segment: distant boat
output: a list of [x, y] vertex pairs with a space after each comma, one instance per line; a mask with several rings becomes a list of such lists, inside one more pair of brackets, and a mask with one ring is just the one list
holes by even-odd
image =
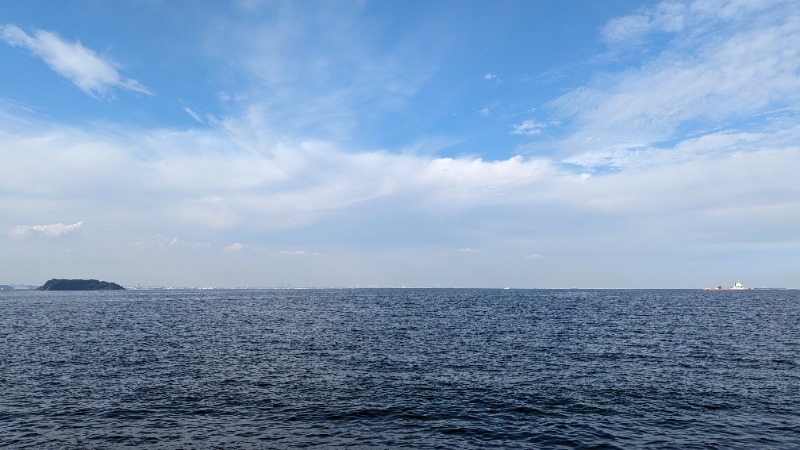
[[711, 288], [709, 287], [702, 289], [705, 290], [718, 290], [722, 291], [741, 290], [749, 290], [749, 288], [745, 287], [741, 282], [737, 280], [737, 282], [731, 287], [723, 288], [725, 287], [719, 286]]

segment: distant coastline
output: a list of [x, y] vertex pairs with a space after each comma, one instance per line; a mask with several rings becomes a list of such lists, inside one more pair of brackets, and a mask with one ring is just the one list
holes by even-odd
[[[89, 289], [84, 288], [76, 289], [55, 288], [46, 284], [41, 286], [26, 284], [18, 284], [8, 283], [0, 284], [0, 292], [15, 292], [54, 290], [126, 290], [145, 291], [198, 290], [337, 290], [414, 289], [467, 290], [507, 290], [503, 287], [443, 287], [421, 286], [406, 287], [392, 286], [261, 286], [178, 286], [136, 285], [124, 286], [117, 284], [94, 280], [81, 280], [74, 281], [105, 283], [119, 287], [96, 287]], [[605, 287], [600, 288], [594, 287], [523, 287], [509, 288], [509, 290], [523, 291], [528, 290], [550, 290], [555, 291], [570, 290], [577, 291], [610, 290], [694, 290], [698, 289], [712, 291], [724, 291], [732, 289], [719, 286], [711, 288], [683, 287], [674, 287], [670, 288], [658, 287], [653, 288], [643, 287], [615, 287], [611, 288]], [[795, 287], [779, 287], [766, 286], [762, 287], [750, 287], [738, 290], [753, 291], [774, 291], [799, 290]], [[53, 279], [57, 281], [73, 281], [69, 280]]]
[[125, 290], [125, 288], [116, 283], [96, 280], [97, 279], [50, 279], [42, 286], [36, 288], [36, 290], [43, 291], [81, 291], [104, 290]]

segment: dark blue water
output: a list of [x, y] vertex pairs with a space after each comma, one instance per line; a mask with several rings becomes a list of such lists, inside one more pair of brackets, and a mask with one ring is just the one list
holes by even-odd
[[311, 447], [426, 448], [800, 448], [800, 293], [794, 291], [705, 292], [689, 291], [349, 290], [53, 292], [0, 293], [0, 448], [102, 448], [132, 446], [155, 448], [264, 448]]

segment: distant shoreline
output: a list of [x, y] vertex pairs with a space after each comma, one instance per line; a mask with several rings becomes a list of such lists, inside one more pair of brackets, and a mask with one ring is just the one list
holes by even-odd
[[[493, 290], [520, 291], [532, 290], [551, 291], [598, 291], [607, 290], [634, 291], [638, 290], [645, 291], [732, 291], [728, 288], [719, 289], [690, 287], [686, 288], [648, 288], [644, 287], [628, 288], [614, 287], [610, 288], [582, 287], [570, 287], [566, 288], [558, 287], [523, 287], [519, 288], [489, 287], [396, 287], [392, 286], [376, 287], [318, 287], [314, 286], [306, 287], [206, 287], [181, 286], [173, 287], [149, 286], [145, 287], [130, 286], [126, 287], [113, 283], [120, 287], [112, 289], [107, 288], [91, 289], [41, 289], [45, 286], [23, 285], [0, 285], [0, 291], [9, 292], [50, 291], [89, 290], [110, 290], [143, 291], [177, 291], [186, 290], [203, 291], [226, 290], [267, 290], [280, 291], [303, 290], [412, 290]], [[732, 289], [736, 291], [789, 291], [798, 290], [798, 288], [776, 287], [754, 287], [745, 289]]]

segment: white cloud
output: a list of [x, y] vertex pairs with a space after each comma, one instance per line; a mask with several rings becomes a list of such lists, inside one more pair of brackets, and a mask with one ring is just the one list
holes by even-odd
[[158, 233], [151, 239], [140, 240], [132, 243], [132, 246], [139, 249], [152, 249], [156, 248], [160, 249], [167, 248], [176, 249], [199, 248], [208, 248], [212, 246], [207, 242], [194, 242], [183, 239], [176, 236], [170, 237]]
[[615, 44], [633, 39], [637, 39], [651, 29], [651, 19], [643, 15], [630, 15], [613, 19], [606, 24], [601, 32], [603, 39], [610, 44]]
[[[409, 245], [420, 249], [418, 258], [432, 258], [429, 247], [444, 255], [480, 254], [488, 259], [502, 254], [499, 245], [521, 265], [518, 248], [537, 248], [524, 259], [536, 259], [538, 254], [553, 255], [553, 267], [536, 270], [556, 270], [569, 253], [620, 251], [612, 242], [644, 246], [656, 241], [669, 248], [687, 250], [688, 245], [723, 245], [749, 235], [771, 236], [771, 244], [797, 238], [788, 224], [800, 223], [800, 185], [793, 173], [800, 164], [800, 127], [754, 133], [723, 132], [687, 139], [663, 148], [644, 147], [611, 155], [620, 165], [618, 171], [587, 176], [547, 158], [513, 157], [492, 162], [473, 157], [441, 158], [424, 155], [355, 151], [324, 142], [277, 140], [261, 130], [253, 118], [230, 118], [224, 127], [196, 130], [109, 130], [102, 135], [40, 123], [33, 131], [0, 129], [2, 143], [0, 191], [9, 193], [0, 200], [3, 210], [13, 212], [0, 220], [8, 230], [36, 209], [49, 208], [60, 214], [81, 210], [94, 225], [91, 239], [110, 241], [137, 242], [162, 232], [157, 242], [141, 247], [153, 253], [153, 271], [183, 254], [188, 273], [200, 254], [213, 261], [212, 249], [226, 248], [257, 266], [275, 257], [274, 267], [284, 270], [283, 264], [313, 264], [318, 274], [335, 269], [339, 250], [355, 240], [364, 252], [384, 247], [387, 261], [395, 248]], [[80, 228], [80, 223], [17, 227], [11, 234], [17, 238], [63, 234]], [[308, 259], [301, 249], [310, 239], [324, 256]], [[354, 250], [351, 256], [375, 273], [381, 269], [360, 259], [365, 254]], [[191, 245], [196, 241], [211, 242], [211, 246]], [[284, 251], [252, 251], [248, 250], [288, 248]], [[728, 230], [725, 236], [715, 236], [717, 229]], [[386, 271], [398, 268], [386, 262]]]
[[[110, 141], [63, 129], [46, 139], [2, 134], [3, 142], [11, 151], [0, 154], [0, 162], [9, 175], [0, 180], [0, 189], [13, 194], [3, 200], [4, 209], [20, 209], [28, 203], [55, 197], [68, 203], [66, 208], [93, 211], [92, 222], [119, 228], [118, 224], [133, 223], [144, 234], [164, 233], [163, 244], [174, 247], [184, 241], [173, 238], [192, 230], [203, 240], [243, 230], [255, 233], [301, 230], [333, 222], [351, 223], [342, 217], [369, 217], [386, 213], [381, 208], [390, 208], [397, 217], [458, 217], [488, 208], [497, 209], [498, 216], [478, 214], [473, 220], [501, 220], [507, 212], [532, 220], [557, 205], [561, 208], [633, 212], [638, 209], [666, 209], [662, 197], [675, 198], [673, 208], [701, 208], [724, 193], [709, 187], [735, 185], [744, 192], [776, 191], [791, 192], [794, 181], [785, 169], [793, 167], [797, 150], [784, 143], [797, 138], [798, 131], [778, 135], [722, 134], [686, 140], [669, 149], [644, 149], [597, 156], [597, 161], [576, 158], [571, 162], [587, 166], [609, 164], [608, 158], [624, 169], [647, 170], [646, 176], [633, 171], [591, 176], [560, 168], [553, 160], [516, 157], [492, 162], [470, 157], [444, 158], [376, 152], [348, 152], [328, 144], [312, 142], [263, 143], [265, 154], [252, 154], [248, 145], [237, 144], [237, 136], [218, 130], [143, 133], [139, 130]], [[746, 169], [775, 163], [775, 177], [764, 180]], [[743, 149], [775, 149], [776, 153], [763, 151], [744, 158]], [[97, 192], [110, 194], [112, 202]], [[12, 203], [11, 198], [29, 199]], [[365, 226], [356, 221], [348, 226]], [[712, 173], [705, 176], [700, 168]]]
[[487, 73], [482, 77], [486, 80], [495, 80], [499, 77], [495, 74], [491, 73]]
[[246, 248], [244, 244], [236, 242], [224, 248], [224, 250], [229, 251], [240, 251]]
[[21, 225], [14, 228], [10, 233], [13, 238], [19, 240], [31, 237], [35, 237], [54, 238], [73, 233], [82, 227], [84, 223], [83, 220], [72, 224], [65, 224], [61, 223], [44, 225]]
[[[529, 187], [563, 176], [544, 160], [516, 157], [499, 161], [484, 161], [478, 158], [432, 158], [425, 155], [346, 151], [330, 144], [316, 141], [277, 141], [261, 129], [258, 121], [229, 119], [225, 127], [202, 130], [129, 130], [108, 130], [100, 136], [70, 128], [52, 128], [44, 135], [37, 128], [27, 133], [0, 129], [0, 137], [8, 151], [0, 152], [0, 164], [7, 173], [0, 180], [0, 190], [10, 193], [3, 202], [3, 208], [17, 208], [49, 198], [63, 206], [64, 211], [76, 209], [93, 211], [92, 222], [142, 225], [145, 237], [162, 233], [164, 244], [171, 245], [172, 236], [186, 236], [186, 230], [194, 229], [213, 234], [227, 230], [246, 228], [254, 231], [285, 230], [317, 224], [346, 211], [372, 207], [379, 201], [406, 202], [400, 210], [458, 210], [474, 206], [513, 202], [539, 195]], [[186, 242], [208, 239], [191, 236]], [[129, 241], [148, 239], [140, 236]]]
[[463, 253], [480, 253], [483, 252], [479, 249], [474, 248], [470, 247], [466, 247], [458, 250], [458, 252]]
[[205, 125], [205, 121], [200, 117], [200, 115], [190, 108], [188, 107], [184, 107], [183, 110], [193, 119], [198, 122]]
[[115, 64], [101, 57], [94, 51], [85, 47], [79, 42], [68, 42], [55, 33], [36, 29], [31, 36], [15, 25], [8, 24], [0, 26], [0, 38], [10, 45], [24, 48], [43, 60], [51, 69], [69, 80], [84, 92], [94, 97], [105, 98], [113, 98], [113, 88], [124, 89], [152, 96], [152, 92], [135, 79], [126, 78], [121, 76]]
[[519, 135], [533, 136], [541, 133], [545, 127], [545, 125], [530, 119], [522, 122], [518, 124], [512, 125], [512, 134]]

